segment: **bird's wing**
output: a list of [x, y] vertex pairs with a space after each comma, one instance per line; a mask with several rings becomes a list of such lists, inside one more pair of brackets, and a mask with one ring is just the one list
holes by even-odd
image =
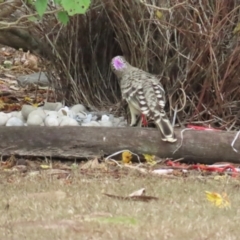
[[149, 115], [150, 112], [154, 112], [157, 107], [159, 111], [165, 107], [165, 92], [162, 86], [159, 81], [155, 76], [144, 71], [138, 69], [134, 70], [124, 76], [121, 82], [122, 97], [132, 104], [137, 110], [141, 111], [144, 115]]

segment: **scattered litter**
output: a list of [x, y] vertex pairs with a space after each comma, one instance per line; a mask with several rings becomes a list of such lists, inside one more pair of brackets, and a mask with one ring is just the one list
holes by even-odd
[[232, 175], [232, 177], [236, 177], [238, 175], [239, 169], [230, 164], [226, 164], [216, 165], [215, 164], [211, 165], [197, 164], [189, 165], [185, 165], [187, 164], [182, 165], [178, 162], [175, 163], [175, 162], [169, 160], [169, 161], [166, 162], [167, 165], [175, 168], [176, 169], [194, 170], [209, 172], [224, 173], [224, 172], [228, 173]]
[[232, 149], [236, 152], [238, 153], [238, 151], [235, 147], [234, 149], [234, 145], [236, 141], [237, 140], [240, 133], [240, 131], [238, 131], [235, 137], [234, 138], [234, 139], [231, 144]]
[[188, 128], [195, 130], [199, 130], [210, 131], [221, 131], [219, 130], [214, 128], [201, 126], [193, 125], [188, 124], [187, 127]]
[[129, 150], [122, 150], [117, 152], [116, 152], [112, 154], [105, 158], [105, 160], [108, 160], [113, 157], [121, 153], [128, 152], [128, 154], [131, 154], [137, 157], [139, 164], [141, 162], [139, 157], [140, 156], [134, 153]]

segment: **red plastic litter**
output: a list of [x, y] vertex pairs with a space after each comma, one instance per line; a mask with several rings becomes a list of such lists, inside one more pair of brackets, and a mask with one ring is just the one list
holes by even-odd
[[[203, 171], [215, 172], [222, 173], [228, 170], [231, 170], [232, 174], [232, 177], [236, 177], [238, 175], [238, 171], [237, 170], [233, 165], [229, 164], [222, 167], [214, 167], [214, 165], [210, 166], [205, 165], [201, 164], [193, 164], [195, 165], [190, 165], [184, 168], [187, 169], [194, 169], [198, 170]], [[169, 166], [182, 168], [180, 163], [178, 162], [174, 162], [170, 160], [165, 163]]]
[[219, 131], [218, 129], [217, 129], [206, 127], [201, 126], [193, 125], [188, 124], [187, 127], [188, 128], [190, 128], [196, 130], [206, 130]]

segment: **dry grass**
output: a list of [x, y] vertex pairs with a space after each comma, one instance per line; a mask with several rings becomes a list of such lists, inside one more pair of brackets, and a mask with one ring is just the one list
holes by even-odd
[[[230, 178], [220, 182], [211, 179], [192, 177], [173, 179], [148, 176], [141, 177], [131, 173], [118, 178], [108, 177], [103, 175], [99, 178], [87, 178], [76, 170], [72, 176], [71, 183], [64, 180], [46, 176], [43, 172], [43, 175], [23, 177], [16, 175], [1, 174], [1, 188], [0, 195], [1, 209], [0, 222], [1, 228], [0, 239], [104, 239], [219, 239], [238, 239], [239, 233], [238, 227], [239, 217], [239, 180]], [[102, 192], [125, 196], [142, 187], [146, 188], [147, 194], [158, 197], [159, 201], [153, 201], [149, 203], [117, 200], [104, 196]], [[220, 192], [226, 192], [229, 196], [232, 205], [232, 209], [220, 209], [211, 205], [205, 198], [205, 190]], [[54, 191], [63, 191], [57, 193]]]

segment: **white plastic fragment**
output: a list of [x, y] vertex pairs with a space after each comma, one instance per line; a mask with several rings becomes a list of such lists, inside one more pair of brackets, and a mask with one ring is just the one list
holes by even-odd
[[163, 175], [168, 174], [173, 172], [173, 169], [156, 169], [152, 171], [152, 173], [160, 175]]
[[90, 121], [92, 122], [84, 123], [83, 122], [82, 126], [89, 127], [98, 127], [101, 125], [96, 121]]
[[234, 145], [236, 141], [237, 140], [240, 133], [240, 131], [238, 131], [231, 144], [231, 146], [233, 150], [233, 151], [238, 152], [238, 151], [235, 147], [234, 149]]

